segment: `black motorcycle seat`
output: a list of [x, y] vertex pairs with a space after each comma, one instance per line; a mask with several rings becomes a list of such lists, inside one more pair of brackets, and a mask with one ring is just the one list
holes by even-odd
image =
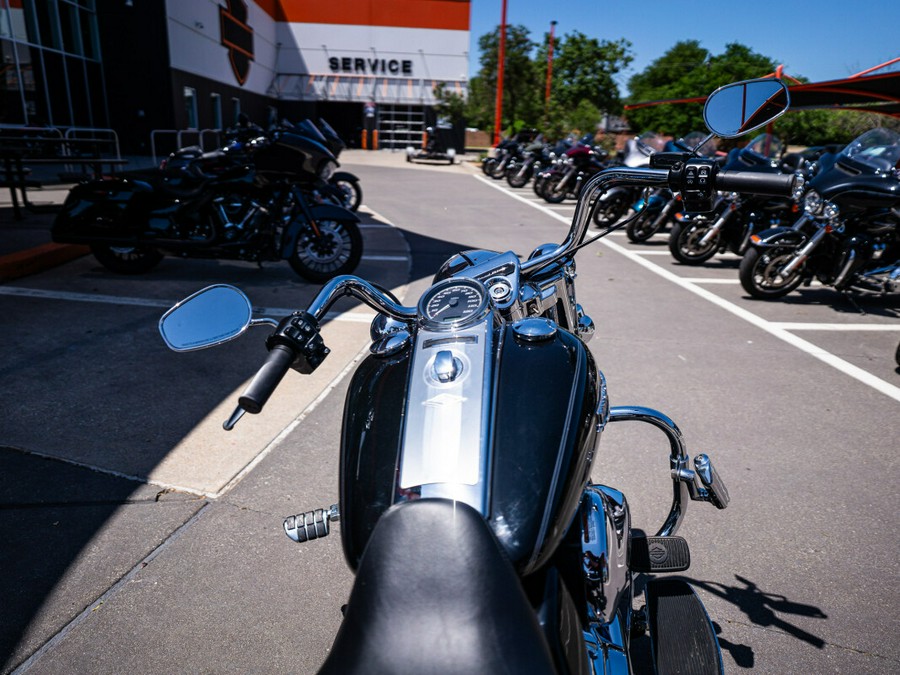
[[378, 522], [364, 551], [342, 624], [320, 675], [432, 673], [469, 675], [477, 673], [555, 673], [553, 661], [543, 634], [514, 569], [482, 516], [470, 506], [442, 499], [423, 499], [395, 505], [384, 514]]

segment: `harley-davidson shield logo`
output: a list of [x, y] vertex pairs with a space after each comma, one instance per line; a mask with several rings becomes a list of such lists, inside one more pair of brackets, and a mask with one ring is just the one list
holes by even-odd
[[227, 48], [232, 69], [235, 76], [240, 85], [245, 84], [250, 68], [250, 62], [254, 60], [253, 41], [253, 30], [247, 23], [248, 9], [245, 0], [226, 0], [228, 9], [220, 6], [221, 44]]

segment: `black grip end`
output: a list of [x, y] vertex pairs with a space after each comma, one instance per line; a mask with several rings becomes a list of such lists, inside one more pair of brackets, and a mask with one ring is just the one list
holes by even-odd
[[723, 170], [718, 172], [716, 179], [716, 188], [721, 191], [777, 196], [791, 196], [796, 178], [793, 174], [772, 174], [759, 172]]
[[295, 360], [295, 352], [285, 345], [274, 345], [270, 351], [266, 360], [246, 389], [239, 399], [239, 406], [251, 414], [259, 414], [271, 395]]

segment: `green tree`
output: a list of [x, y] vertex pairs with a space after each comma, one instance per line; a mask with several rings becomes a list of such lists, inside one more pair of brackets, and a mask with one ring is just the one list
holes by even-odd
[[446, 82], [439, 82], [434, 86], [433, 93], [437, 102], [434, 107], [438, 116], [446, 118], [453, 123], [461, 122], [466, 119], [466, 100], [463, 96], [452, 91], [447, 90], [446, 86]]
[[[644, 71], [633, 76], [629, 81], [629, 103], [673, 99], [704, 97], [720, 86], [740, 80], [761, 77], [774, 71], [777, 64], [770, 58], [756, 53], [741, 43], [729, 43], [721, 55], [713, 55], [693, 39], [677, 43], [661, 57], [650, 64]], [[627, 117], [633, 129], [651, 129], [661, 133], [679, 136], [705, 128], [702, 116], [702, 104], [681, 104], [650, 106], [627, 111]]]
[[[614, 77], [632, 62], [631, 43], [623, 39], [612, 42], [588, 37], [580, 32], [576, 31], [567, 35], [559, 42], [553, 62], [551, 93], [551, 98], [567, 109], [574, 110], [583, 101], [589, 102], [599, 111], [618, 113], [622, 108], [620, 93]], [[546, 76], [546, 57], [541, 65], [541, 73]]]
[[[540, 100], [535, 89], [536, 72], [531, 56], [535, 44], [530, 38], [528, 29], [520, 25], [508, 25], [506, 31], [504, 73], [503, 118], [501, 124], [505, 130], [531, 123], [540, 113]], [[477, 76], [470, 81], [470, 97], [467, 112], [470, 122], [493, 132], [496, 101], [500, 26], [495, 31], [479, 37], [480, 61], [481, 67]]]

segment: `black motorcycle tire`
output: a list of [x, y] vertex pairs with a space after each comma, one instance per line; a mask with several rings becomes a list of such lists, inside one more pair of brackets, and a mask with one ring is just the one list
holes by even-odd
[[549, 203], [554, 204], [562, 203], [568, 195], [568, 191], [564, 187], [561, 191], [558, 186], [563, 176], [552, 176], [545, 179], [542, 188], [541, 197]]
[[496, 158], [490, 157], [482, 161], [482, 170], [485, 175], [490, 176], [494, 166], [497, 162]]
[[699, 247], [699, 241], [711, 227], [711, 223], [707, 221], [700, 223], [695, 221], [685, 223], [679, 222], [674, 225], [671, 231], [669, 241], [669, 248], [673, 257], [682, 264], [694, 266], [700, 265], [711, 259], [718, 252], [719, 242], [719, 235], [712, 242], [703, 247]]
[[598, 198], [595, 203], [592, 217], [596, 227], [600, 228], [610, 226], [616, 223], [625, 215], [629, 208], [632, 200], [630, 196], [625, 193], [618, 193], [611, 196], [608, 200], [602, 201]]
[[544, 183], [546, 182], [546, 178], [539, 175], [535, 175], [534, 181], [532, 185], [534, 193], [538, 196], [542, 196], [543, 191], [544, 187]]
[[332, 179], [329, 183], [333, 186], [342, 194], [340, 207], [341, 206], [354, 212], [358, 210], [362, 200], [362, 189], [358, 181], [343, 179]]
[[756, 248], [749, 248], [742, 258], [739, 270], [739, 279], [744, 290], [752, 297], [759, 299], [775, 299], [783, 297], [798, 287], [803, 281], [803, 269], [802, 265], [790, 278], [779, 280], [780, 276], [778, 272], [794, 257], [796, 250], [792, 248], [780, 247], [761, 250]]
[[626, 230], [626, 234], [629, 240], [635, 243], [641, 243], [647, 241], [657, 233], [663, 229], [666, 221], [664, 220], [657, 223], [658, 213], [642, 213], [628, 223]]
[[300, 233], [296, 249], [291, 254], [288, 261], [294, 271], [303, 278], [315, 283], [322, 283], [336, 276], [352, 273], [358, 265], [361, 258], [363, 246], [361, 233], [357, 224], [351, 221], [319, 220], [317, 224], [322, 236], [317, 239], [310, 228]]
[[504, 178], [506, 171], [506, 165], [501, 162], [495, 160], [494, 164], [489, 168], [488, 176], [493, 179], [498, 180]]
[[90, 249], [95, 258], [106, 268], [116, 273], [130, 275], [143, 274], [148, 272], [157, 266], [164, 256], [156, 249], [148, 246], [118, 247], [100, 244], [91, 244]]
[[516, 167], [515, 170], [509, 170], [506, 177], [507, 183], [514, 188], [520, 188], [525, 186], [531, 178], [531, 171], [526, 169], [524, 175], [520, 175], [520, 167]]
[[900, 345], [899, 343], [895, 354], [895, 359], [898, 366], [899, 368], [900, 366]]

